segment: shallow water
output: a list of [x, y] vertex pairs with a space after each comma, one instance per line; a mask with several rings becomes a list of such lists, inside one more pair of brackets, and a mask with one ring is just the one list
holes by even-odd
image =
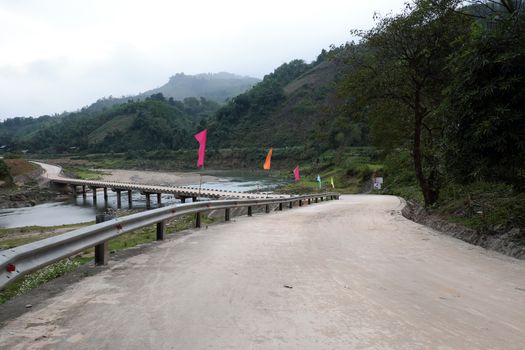
[[[92, 193], [88, 193], [84, 198], [81, 194], [76, 197], [64, 202], [54, 202], [41, 204], [30, 207], [4, 209], [0, 210], [0, 228], [8, 228], [28, 226], [55, 226], [59, 225], [86, 222], [95, 220], [96, 214], [101, 213], [110, 208], [117, 209], [117, 199], [116, 194], [108, 189], [108, 198], [107, 203], [104, 199], [103, 191], [99, 189], [97, 193], [96, 205], [93, 205], [93, 200]], [[250, 178], [233, 177], [231, 178], [222, 178], [216, 181], [202, 184], [202, 188], [230, 190], [233, 191], [245, 191], [270, 190], [283, 182], [283, 179], [248, 177]], [[137, 192], [133, 192], [132, 197], [132, 209], [146, 209], [146, 200], [144, 196]], [[161, 198], [162, 204], [174, 204], [181, 201], [175, 199], [173, 195], [169, 194], [163, 194]], [[129, 208], [128, 201], [127, 192], [123, 191], [121, 195], [121, 207], [124, 209]], [[157, 205], [156, 196], [151, 195], [151, 207], [156, 209]]]

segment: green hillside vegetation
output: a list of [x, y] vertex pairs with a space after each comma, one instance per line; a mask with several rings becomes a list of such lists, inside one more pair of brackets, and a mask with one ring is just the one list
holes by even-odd
[[272, 73], [264, 77], [263, 81], [247, 92], [236, 97], [228, 104], [220, 109], [209, 123], [210, 133], [210, 145], [217, 147], [267, 147], [272, 146], [281, 147], [301, 145], [308, 145], [315, 153], [343, 146], [360, 146], [368, 144], [366, 126], [359, 121], [348, 120], [347, 115], [341, 115], [340, 105], [344, 102], [337, 96], [336, 83], [340, 76], [342, 69], [337, 60], [327, 59], [331, 55], [338, 55], [342, 49], [336, 49], [329, 53], [323, 51], [316, 61], [308, 64], [301, 60], [295, 60], [280, 66]]
[[130, 150], [180, 149], [191, 145], [191, 136], [200, 126], [201, 122], [212, 115], [219, 107], [218, 103], [204, 99], [187, 98], [182, 101], [176, 101], [172, 99], [165, 99], [162, 94], [156, 94], [143, 101], [130, 101], [121, 105], [117, 105], [100, 112], [82, 111], [54, 117], [45, 116], [38, 118], [20, 118], [8, 119], [0, 124], [0, 143], [12, 150], [19, 151], [25, 149], [32, 153], [119, 152]]
[[354, 113], [354, 117], [367, 122], [370, 129], [371, 142], [385, 155], [385, 187], [382, 191], [418, 201], [434, 212], [483, 232], [503, 233], [512, 228], [521, 228], [521, 244], [525, 243], [525, 117], [524, 113], [525, 71], [525, 8], [521, 1], [470, 1], [470, 7], [462, 7], [464, 2], [452, 0], [417, 0], [406, 6], [404, 13], [378, 18], [375, 28], [367, 31], [355, 31], [362, 39], [360, 43], [347, 47], [346, 64], [349, 70], [339, 85], [340, 93], [351, 97], [356, 102], [345, 107]]

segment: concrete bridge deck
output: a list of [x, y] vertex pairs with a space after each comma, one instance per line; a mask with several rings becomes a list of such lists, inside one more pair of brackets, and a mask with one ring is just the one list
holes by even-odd
[[83, 180], [60, 177], [49, 178], [52, 183], [59, 184], [79, 186], [86, 186], [92, 188], [109, 188], [115, 191], [119, 190], [124, 191], [133, 190], [151, 194], [159, 193], [172, 194], [178, 197], [190, 198], [193, 197], [203, 197], [219, 199], [220, 198], [244, 198], [248, 199], [267, 198], [281, 198], [290, 197], [287, 195], [279, 195], [264, 193], [251, 193], [236, 191], [227, 191], [214, 189], [200, 188], [193, 186], [159, 186], [153, 185], [132, 183], [103, 181]]
[[72, 285], [64, 285], [56, 296], [32, 307], [24, 315], [6, 322], [0, 330], [0, 347], [7, 349], [336, 349], [489, 349], [523, 350], [525, 336], [525, 262], [494, 253], [441, 234], [404, 218], [399, 214], [402, 204], [397, 197], [357, 195], [306, 207], [300, 210], [238, 218], [236, 224], [220, 224], [194, 231], [189, 235], [145, 247], [135, 255], [119, 261], [110, 261], [109, 267]]

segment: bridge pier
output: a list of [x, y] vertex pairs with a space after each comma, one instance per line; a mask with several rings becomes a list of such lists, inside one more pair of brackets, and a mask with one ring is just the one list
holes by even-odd
[[86, 186], [84, 185], [82, 185], [82, 194], [85, 200], [86, 196]]
[[289, 203], [289, 208], [292, 209], [293, 207], [293, 203], [291, 200]]
[[97, 199], [97, 187], [93, 187], [95, 186], [91, 187], [93, 199], [93, 205], [95, 205], [96, 207]]
[[117, 208], [120, 209], [121, 207], [121, 190], [119, 189], [113, 191], [117, 192], [116, 193], [117, 201]]
[[161, 199], [161, 193], [157, 193], [156, 196], [157, 194], [157, 201], [158, 207], [161, 207], [162, 202]]
[[266, 204], [265, 207], [265, 212], [268, 213], [270, 212], [270, 208], [269, 204]]
[[230, 208], [226, 208], [225, 211], [225, 221], [230, 221]]
[[307, 201], [308, 205], [312, 204], [311, 203], [311, 201], [309, 197]]
[[108, 198], [108, 196], [107, 187], [105, 187], [103, 188], [104, 196], [104, 200], [107, 204]]
[[318, 198], [316, 196], [315, 201], [315, 203], [318, 203]]
[[127, 193], [128, 191], [128, 207], [131, 208], [132, 208], [132, 190], [128, 190]]
[[70, 185], [72, 192], [73, 196], [76, 197], [77, 195], [77, 189], [76, 185]]
[[299, 207], [302, 207], [303, 205], [303, 204], [302, 200], [299, 200], [298, 204], [299, 202]]
[[252, 206], [248, 206], [247, 211], [248, 209], [248, 211], [247, 215], [250, 216], [252, 216]]
[[150, 193], [144, 193], [146, 197], [146, 209], [150, 209], [151, 208]]
[[181, 203], [185, 203], [186, 199], [186, 197], [180, 197], [180, 199]]
[[197, 202], [197, 197], [193, 196], [192, 198], [192, 202]]
[[282, 203], [279, 203], [279, 209], [277, 210], [282, 211], [283, 210], [283, 206]]

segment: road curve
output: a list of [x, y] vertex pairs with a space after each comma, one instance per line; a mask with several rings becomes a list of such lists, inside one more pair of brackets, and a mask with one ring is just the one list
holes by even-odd
[[237, 218], [235, 223], [221, 224], [198, 230], [190, 235], [148, 247], [140, 254], [121, 261], [111, 261], [108, 269], [68, 287], [61, 293], [14, 320], [8, 321], [0, 331], [0, 344], [7, 349], [223, 349], [523, 349], [525, 342], [525, 262], [475, 247], [407, 220], [400, 215], [401, 203], [397, 197], [357, 195], [342, 196], [341, 200], [265, 215]]

